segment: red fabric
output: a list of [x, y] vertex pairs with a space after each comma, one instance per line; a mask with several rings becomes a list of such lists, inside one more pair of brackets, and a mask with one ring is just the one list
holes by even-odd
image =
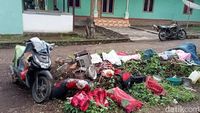
[[93, 91], [88, 93], [90, 100], [94, 100], [95, 101], [97, 106], [103, 105], [103, 106], [107, 107], [108, 106], [108, 102], [106, 98], [107, 96], [107, 94], [105, 90], [101, 88], [98, 88]]
[[75, 79], [74, 81], [70, 81], [70, 82], [66, 84], [67, 89], [72, 89], [76, 88], [76, 84], [77, 82]]
[[152, 78], [154, 77], [148, 76], [146, 80], [146, 88], [152, 91], [154, 94], [159, 95], [165, 95], [165, 93], [166, 93], [164, 89], [157, 81]]
[[127, 72], [125, 72], [122, 76], [122, 80], [124, 81], [128, 80], [131, 76], [131, 73]]
[[25, 80], [26, 78], [26, 74], [28, 71], [28, 69], [23, 69], [25, 70], [21, 72], [20, 75], [21, 80]]
[[122, 56], [124, 56], [129, 55], [127, 53], [123, 52], [117, 52], [117, 55]]
[[117, 87], [112, 89], [107, 92], [109, 97], [120, 105], [125, 109], [127, 113], [129, 113], [133, 111], [135, 111], [139, 109], [141, 109], [141, 108], [143, 104], [142, 102], [135, 99], [126, 93], [122, 90], [119, 88]]
[[115, 69], [114, 72], [115, 75], [119, 75], [122, 71], [121, 69]]
[[82, 91], [73, 96], [71, 100], [71, 105], [78, 108], [83, 111], [86, 111], [88, 109], [90, 102], [90, 100], [94, 100], [95, 101], [97, 106], [98, 106], [102, 105], [106, 107], [108, 106], [108, 102], [106, 98], [107, 96], [107, 94], [105, 90], [100, 88], [98, 88], [93, 91], [91, 91], [87, 93], [84, 91]]
[[75, 107], [78, 107], [80, 110], [85, 111], [88, 109], [90, 102], [88, 95], [83, 91], [81, 92], [80, 92], [73, 96], [72, 100], [71, 101], [71, 105]]
[[90, 91], [90, 86], [88, 84], [86, 85], [85, 86], [82, 90], [88, 92], [86, 91]]
[[66, 88], [69, 89], [76, 89], [80, 90], [89, 91], [90, 89], [90, 88], [89, 84], [85, 84], [85, 86], [84, 87], [80, 89], [77, 85], [77, 83], [81, 80], [77, 79], [73, 79], [69, 80], [69, 82], [66, 82]]

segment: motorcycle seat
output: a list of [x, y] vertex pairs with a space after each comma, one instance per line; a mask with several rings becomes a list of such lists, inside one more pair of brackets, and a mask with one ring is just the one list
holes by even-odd
[[173, 25], [167, 26], [161, 25], [160, 28], [170, 28], [177, 27], [177, 25], [175, 24], [171, 24]]
[[160, 28], [169, 28], [169, 26], [167, 26], [161, 25]]

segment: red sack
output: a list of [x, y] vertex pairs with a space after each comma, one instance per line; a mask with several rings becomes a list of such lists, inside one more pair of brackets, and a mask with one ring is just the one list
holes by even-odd
[[93, 91], [88, 93], [90, 100], [94, 100], [95, 101], [97, 106], [103, 105], [103, 106], [107, 107], [108, 106], [108, 102], [106, 98], [107, 96], [107, 94], [105, 90], [101, 88], [98, 88]]
[[101, 106], [102, 105], [106, 107], [108, 106], [108, 102], [106, 98], [107, 96], [107, 94], [105, 90], [100, 88], [98, 88], [93, 91], [91, 91], [87, 93], [84, 91], [78, 93], [72, 97], [71, 101], [71, 105], [78, 108], [83, 111], [86, 111], [88, 108], [90, 104], [90, 100], [94, 100], [95, 101], [97, 106]]
[[152, 91], [154, 94], [159, 95], [165, 95], [166, 93], [164, 89], [157, 81], [152, 78], [154, 77], [148, 76], [146, 80], [146, 88]]
[[127, 113], [129, 113], [133, 111], [135, 111], [139, 109], [141, 109], [141, 108], [143, 104], [142, 102], [135, 99], [126, 93], [122, 90], [119, 88], [118, 87], [108, 90], [108, 92], [107, 92], [109, 97], [114, 101], [116, 102], [125, 109]]
[[83, 91], [79, 93], [78, 93], [72, 97], [71, 101], [71, 105], [75, 107], [78, 107], [80, 110], [85, 111], [88, 109], [90, 102], [90, 101], [87, 94]]

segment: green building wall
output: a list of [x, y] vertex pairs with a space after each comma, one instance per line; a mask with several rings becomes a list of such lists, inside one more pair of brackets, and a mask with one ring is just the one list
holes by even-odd
[[[144, 0], [129, 0], [129, 18], [146, 19], [157, 19], [172, 20], [183, 21], [187, 21], [188, 17], [188, 15], [183, 13], [184, 4], [183, 4], [182, 0], [154, 0], [154, 3], [153, 12], [147, 12], [143, 11], [144, 4]], [[114, 0], [114, 12], [112, 13], [102, 13], [101, 17], [109, 17], [124, 18], [126, 9], [126, 0]], [[190, 14], [190, 21], [199, 21], [200, 23], [200, 10], [193, 9], [193, 12], [191, 16]], [[195, 3], [200, 4], [200, 0], [194, 0]]]
[[23, 32], [22, 15], [22, 0], [0, 0], [1, 7], [0, 8], [0, 34], [22, 34]]
[[[129, 6], [129, 18], [146, 19], [157, 19], [172, 20], [183, 21], [187, 21], [188, 17], [188, 15], [183, 13], [184, 4], [183, 4], [182, 0], [154, 0], [154, 3], [153, 12], [147, 12], [143, 11], [144, 4], [144, 0], [128, 0], [130, 1]], [[123, 18], [125, 17], [126, 5], [126, 0], [114, 0], [114, 7], [113, 13], [103, 13], [102, 12], [101, 17], [106, 17]], [[81, 6], [77, 8], [75, 8], [75, 15], [78, 16], [90, 16], [91, 10], [91, 0], [80, 0], [81, 2]], [[190, 15], [190, 21], [196, 21], [200, 22], [200, 10], [193, 9], [192, 15]], [[59, 11], [63, 11], [63, 0], [57, 0], [57, 6], [59, 10]], [[48, 0], [48, 10], [53, 10], [53, 0]], [[67, 0], [65, 0], [65, 12], [67, 12], [68, 10], [67, 4]], [[194, 0], [195, 3], [200, 4], [200, 0]], [[72, 13], [72, 7], [69, 8], [69, 14], [70, 13]]]
[[124, 18], [126, 9], [126, 0], [114, 0], [114, 2], [113, 13], [102, 13], [102, 17], [111, 17]]
[[[90, 16], [91, 12], [91, 0], [80, 0], [81, 5], [79, 6], [81, 7], [76, 7], [75, 10], [75, 15], [78, 16]], [[69, 12], [72, 13], [73, 9], [72, 7], [69, 7]], [[67, 11], [68, 10], [67, 6], [65, 10]]]
[[[80, 7], [76, 7], [75, 10], [75, 15], [78, 16], [90, 16], [91, 8], [91, 0], [80, 0]], [[63, 0], [57, 0], [57, 6], [60, 12], [63, 12], [63, 4]], [[53, 10], [53, 0], [48, 0], [48, 10], [51, 10], [49, 11]], [[69, 0], [65, 0], [64, 3], [65, 1], [64, 5], [65, 3], [64, 7], [65, 5], [65, 12], [68, 13], [68, 9], [67, 2]], [[69, 7], [69, 13], [72, 13], [73, 10], [72, 7]]]
[[[129, 12], [130, 18], [134, 18], [149, 19], [165, 19], [169, 20], [186, 21], [188, 19], [188, 15], [183, 13], [184, 4], [183, 4], [182, 0], [154, 0], [154, 3], [153, 12], [144, 12], [143, 10], [144, 4], [144, 0], [130, 0], [129, 8]], [[191, 16], [190, 17], [190, 21], [200, 21], [200, 10], [193, 9], [193, 12]], [[194, 0], [194, 2], [200, 4], [200, 1], [198, 0]]]

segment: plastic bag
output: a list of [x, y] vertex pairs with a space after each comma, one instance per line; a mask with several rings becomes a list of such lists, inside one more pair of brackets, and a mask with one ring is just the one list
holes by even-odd
[[107, 91], [108, 95], [112, 100], [116, 102], [125, 109], [126, 112], [129, 113], [133, 111], [135, 111], [139, 109], [141, 109], [141, 108], [143, 104], [142, 102], [135, 99], [126, 93], [122, 90], [120, 88], [116, 87], [116, 88], [111, 89]]
[[93, 58], [91, 60], [92, 64], [101, 63], [102, 61], [101, 56], [100, 58], [100, 54], [99, 56], [96, 52], [95, 54], [91, 54], [91, 58]]
[[108, 53], [108, 54], [103, 52], [102, 54], [103, 58], [103, 60], [107, 60], [111, 62], [113, 64], [117, 65], [121, 65], [122, 64], [120, 59], [119, 58], [117, 54], [114, 50], [113, 50]]

